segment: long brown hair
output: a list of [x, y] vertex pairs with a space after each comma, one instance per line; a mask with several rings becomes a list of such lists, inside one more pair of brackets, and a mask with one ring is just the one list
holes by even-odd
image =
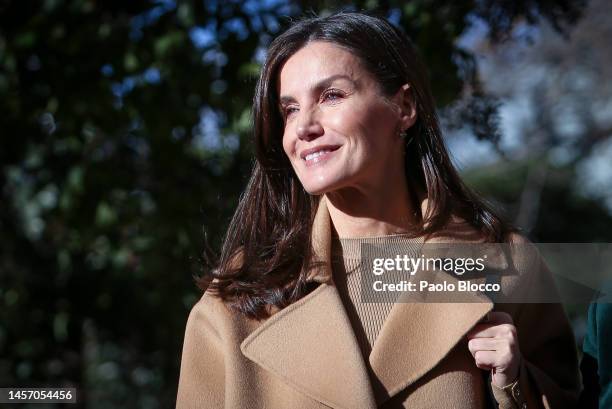
[[312, 261], [311, 228], [319, 197], [310, 195], [304, 190], [282, 148], [283, 120], [278, 107], [277, 82], [283, 65], [291, 55], [312, 41], [327, 41], [349, 50], [377, 80], [384, 94], [391, 97], [404, 83], [410, 83], [417, 106], [417, 122], [409, 129], [406, 139], [406, 171], [415, 204], [417, 191], [425, 192], [429, 205], [426, 214], [419, 214], [419, 225], [415, 227], [415, 235], [431, 235], [448, 224], [452, 215], [457, 215], [482, 233], [490, 241], [503, 241], [512, 227], [504, 222], [476, 195], [464, 185], [450, 159], [443, 140], [425, 70], [412, 43], [399, 29], [382, 19], [359, 13], [340, 13], [327, 17], [304, 19], [294, 24], [271, 43], [256, 88], [253, 110], [256, 163], [247, 186], [229, 226], [219, 259], [212, 270], [199, 280], [199, 285], [222, 299], [232, 308], [250, 317], [261, 319], [269, 316], [271, 307], [283, 308], [304, 296], [310, 289], [306, 274]]

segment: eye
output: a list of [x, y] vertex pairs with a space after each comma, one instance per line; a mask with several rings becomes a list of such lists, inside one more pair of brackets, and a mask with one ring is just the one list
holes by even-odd
[[342, 91], [335, 89], [329, 89], [324, 92], [322, 96], [322, 100], [324, 101], [335, 102], [344, 97], [344, 93]]
[[285, 106], [282, 111], [285, 118], [287, 118], [291, 116], [295, 113], [299, 111], [299, 108], [295, 106]]

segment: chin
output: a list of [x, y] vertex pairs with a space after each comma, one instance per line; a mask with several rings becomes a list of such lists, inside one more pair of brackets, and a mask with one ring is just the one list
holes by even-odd
[[327, 182], [323, 183], [319, 182], [315, 182], [311, 183], [303, 183], [302, 185], [304, 189], [308, 194], [313, 195], [321, 195], [332, 192], [338, 189], [338, 183], [331, 183]]
[[323, 169], [319, 170], [319, 172], [312, 172], [310, 169], [303, 173], [298, 173], [298, 178], [304, 189], [307, 192], [311, 195], [320, 195], [332, 192], [346, 185], [347, 179], [346, 175], [342, 172], [336, 172], [335, 169], [328, 168], [323, 171]]
[[306, 185], [302, 184], [303, 187], [306, 192], [311, 195], [321, 195], [326, 193], [330, 190], [325, 186]]

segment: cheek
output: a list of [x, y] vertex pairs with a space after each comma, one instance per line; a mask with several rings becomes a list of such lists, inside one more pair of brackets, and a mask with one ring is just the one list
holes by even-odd
[[381, 98], [377, 96], [375, 97], [369, 97], [366, 101], [356, 100], [351, 103], [344, 106], [331, 117], [329, 123], [338, 129], [342, 129], [349, 136], [353, 135], [370, 138], [380, 138], [393, 131], [394, 113], [390, 111], [389, 107], [383, 104], [377, 99]]
[[377, 109], [371, 109], [362, 117], [362, 126], [370, 140], [370, 143], [380, 148], [383, 148], [389, 145], [394, 145], [394, 142], [399, 140], [397, 133], [397, 116], [385, 106], [378, 106]]
[[373, 152], [378, 150], [388, 141], [385, 141], [389, 133], [391, 118], [388, 117], [387, 113], [379, 109], [360, 109], [360, 106], [354, 106], [353, 109], [347, 109], [341, 115], [337, 115], [330, 124], [336, 129], [340, 130], [348, 139], [348, 143], [355, 143], [354, 148], [360, 151]]
[[347, 104], [339, 109], [331, 112], [326, 121], [330, 128], [342, 130], [350, 136], [355, 131], [359, 131], [362, 127], [363, 114], [357, 105]]
[[382, 132], [386, 134], [393, 133], [398, 121], [398, 114], [385, 104], [381, 102], [367, 112], [367, 122], [369, 127], [379, 132]]
[[293, 148], [293, 144], [291, 141], [289, 136], [285, 134], [283, 134], [282, 139], [282, 146], [285, 153], [291, 160], [292, 158]]

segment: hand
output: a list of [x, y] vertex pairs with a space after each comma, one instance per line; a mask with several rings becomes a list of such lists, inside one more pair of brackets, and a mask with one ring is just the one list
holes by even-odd
[[485, 320], [475, 326], [467, 335], [468, 343], [468, 347], [475, 360], [477, 367], [484, 370], [490, 370], [492, 374], [492, 383], [496, 386], [501, 388], [510, 384], [516, 380], [519, 372], [521, 356], [519, 348], [516, 328], [513, 324], [512, 318], [509, 314], [502, 312], [490, 312]]

